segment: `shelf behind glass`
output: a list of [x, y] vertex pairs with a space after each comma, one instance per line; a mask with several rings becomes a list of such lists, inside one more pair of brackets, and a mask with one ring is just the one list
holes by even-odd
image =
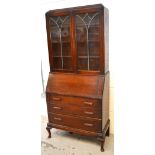
[[67, 58], [71, 58], [73, 56], [53, 56], [53, 58], [62, 58], [60, 57], [64, 58], [62, 57]]
[[[77, 57], [81, 59], [82, 58], [85, 59], [83, 58], [88, 58], [88, 56], [79, 56]], [[101, 56], [89, 56], [89, 58], [99, 58]]]
[[[52, 41], [52, 44], [60, 44], [60, 41]], [[70, 41], [61, 41], [61, 43], [71, 44], [70, 43]]]

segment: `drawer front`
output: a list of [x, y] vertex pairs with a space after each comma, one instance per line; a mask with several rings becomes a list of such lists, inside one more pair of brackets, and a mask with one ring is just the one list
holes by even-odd
[[61, 115], [57, 114], [49, 113], [49, 122], [52, 123], [65, 126], [69, 127], [74, 128], [90, 131], [95, 132], [101, 132], [101, 120], [90, 119], [86, 118], [81, 118], [70, 116], [65, 115]]
[[48, 97], [47, 102], [50, 103], [56, 104], [57, 103], [70, 104], [82, 107], [90, 107], [98, 109], [101, 109], [101, 103], [99, 103], [99, 100], [93, 99], [84, 98], [78, 97], [70, 97], [66, 96], [56, 95], [50, 94], [52, 95], [48, 95]]
[[55, 104], [48, 104], [48, 112], [52, 113], [61, 114], [75, 115], [80, 116], [95, 118], [97, 118], [101, 119], [101, 109], [95, 109], [91, 107], [92, 108], [87, 107], [83, 107], [67, 104], [69, 105], [65, 105], [62, 103], [59, 103]]

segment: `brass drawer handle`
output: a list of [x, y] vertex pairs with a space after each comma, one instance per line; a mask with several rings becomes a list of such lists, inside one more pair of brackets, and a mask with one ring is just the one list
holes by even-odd
[[54, 117], [54, 120], [62, 121], [62, 119], [60, 118]]
[[53, 109], [61, 110], [63, 108], [61, 107], [53, 107]]
[[60, 101], [62, 99], [58, 97], [53, 97], [52, 100], [56, 101]]
[[86, 111], [84, 113], [89, 115], [93, 115], [95, 113]]
[[84, 123], [84, 126], [92, 127], [94, 125], [89, 123]]
[[92, 106], [93, 104], [94, 103], [85, 101], [84, 104]]

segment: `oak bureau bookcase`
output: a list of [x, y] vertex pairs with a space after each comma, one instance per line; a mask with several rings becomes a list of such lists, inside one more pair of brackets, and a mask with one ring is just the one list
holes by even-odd
[[50, 69], [46, 91], [46, 96], [48, 115], [48, 120], [47, 129], [50, 139], [51, 135], [50, 129], [55, 128], [65, 130], [71, 133], [76, 133], [81, 135], [92, 136], [96, 137], [101, 143], [101, 151], [104, 151], [104, 147], [105, 135], [109, 136], [109, 128], [110, 124], [109, 115], [109, 75], [108, 44], [108, 9], [101, 4], [95, 4], [97, 5], [92, 5], [70, 8], [60, 9], [48, 11], [46, 14], [46, 22]]

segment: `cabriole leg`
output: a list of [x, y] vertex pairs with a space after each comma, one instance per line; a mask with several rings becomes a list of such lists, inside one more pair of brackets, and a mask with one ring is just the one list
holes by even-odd
[[104, 152], [104, 146], [105, 138], [103, 138], [103, 140], [101, 142], [101, 152]]
[[48, 134], [48, 138], [51, 138], [51, 133], [50, 129], [52, 129], [52, 127], [47, 124], [46, 131], [47, 129], [49, 136]]
[[105, 138], [105, 134], [101, 134], [103, 135], [97, 138], [100, 142], [101, 146], [101, 152], [104, 152], [104, 148]]
[[109, 138], [110, 130], [110, 126], [109, 126], [106, 132], [106, 136], [108, 136]]

